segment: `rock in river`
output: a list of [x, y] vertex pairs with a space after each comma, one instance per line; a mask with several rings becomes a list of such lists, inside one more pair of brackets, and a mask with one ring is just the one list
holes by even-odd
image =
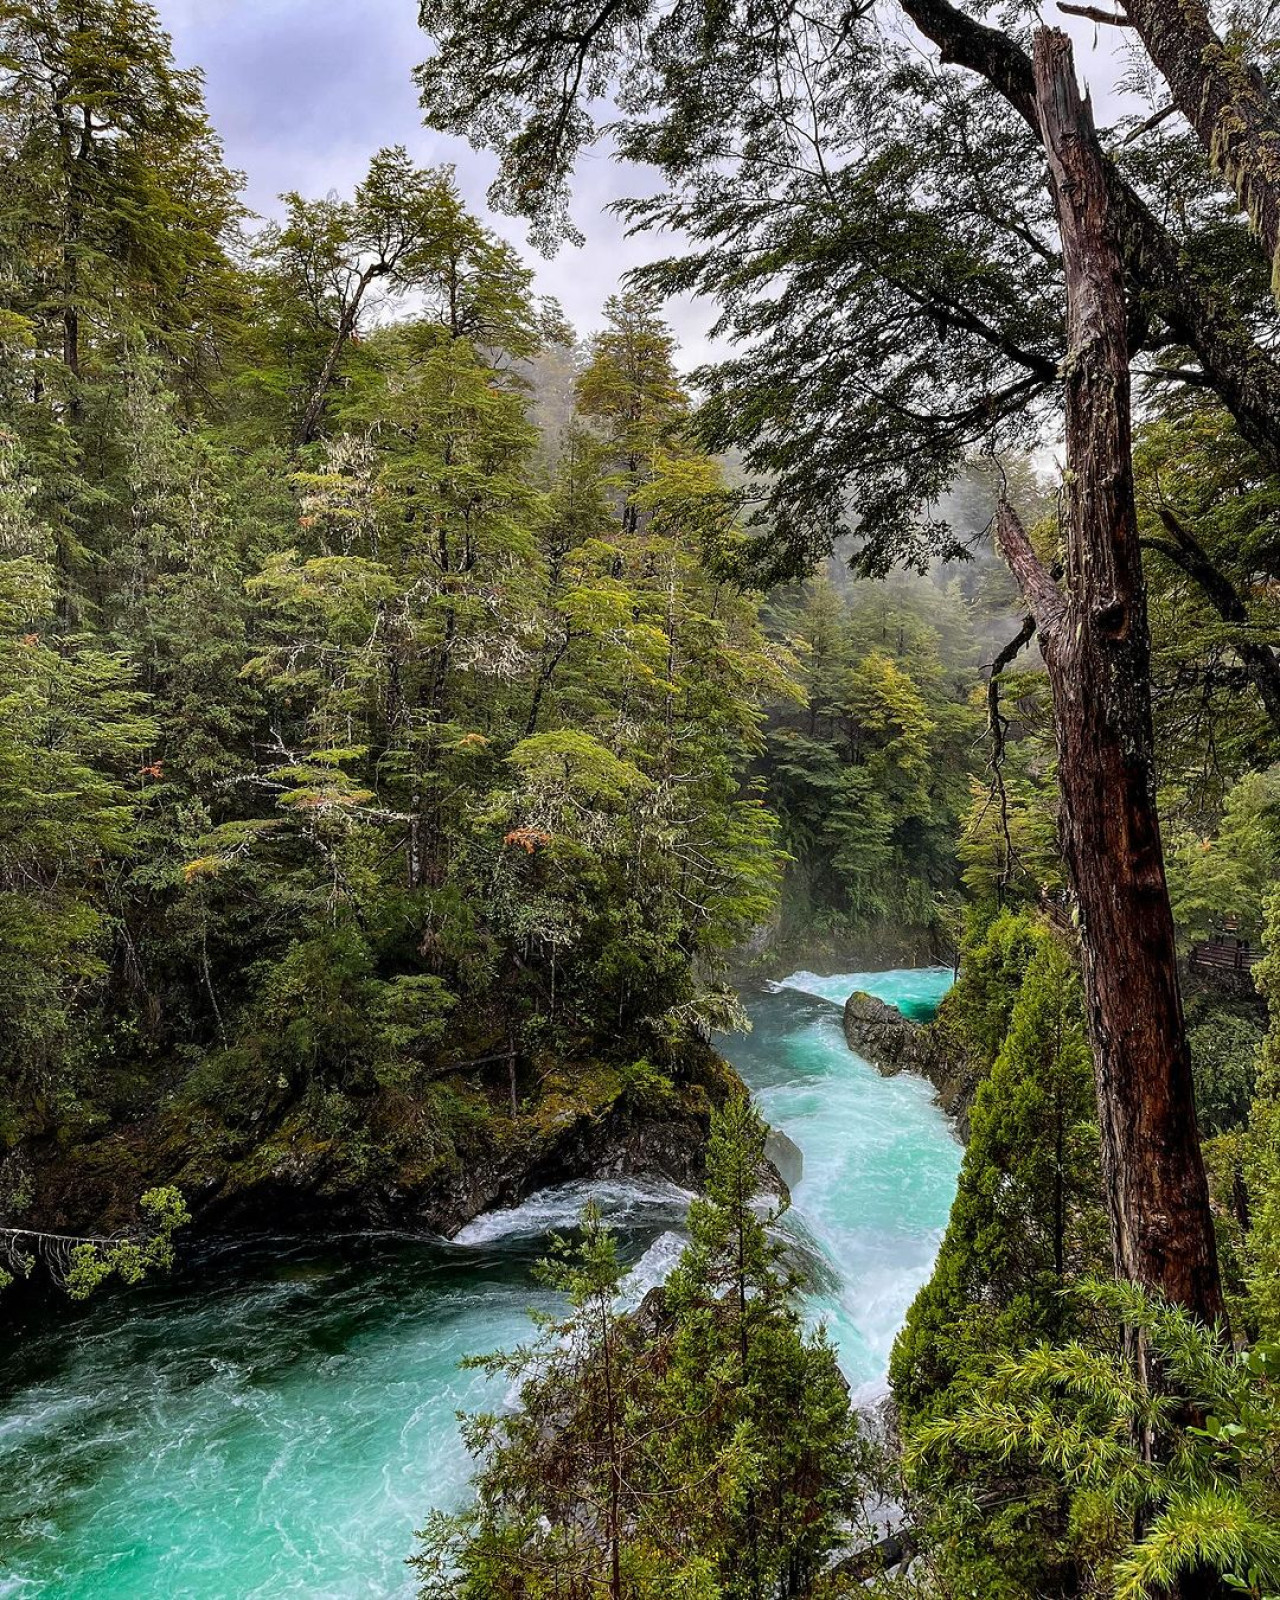
[[854, 991], [845, 1003], [843, 1022], [845, 1036], [851, 1048], [888, 1077], [906, 1070], [922, 1076], [935, 1087], [940, 1105], [955, 1120], [960, 1138], [967, 1138], [969, 1112], [976, 1086], [976, 1075], [970, 1063], [955, 1051], [938, 1025], [914, 1023], [894, 1007], [863, 991]]

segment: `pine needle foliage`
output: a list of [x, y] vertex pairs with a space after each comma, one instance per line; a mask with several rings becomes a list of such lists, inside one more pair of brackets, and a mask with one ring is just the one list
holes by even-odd
[[765, 1125], [745, 1099], [731, 1102], [712, 1124], [706, 1191], [690, 1210], [688, 1247], [664, 1290], [652, 1291], [637, 1312], [625, 1308], [625, 1272], [614, 1237], [588, 1207], [577, 1242], [559, 1241], [541, 1276], [566, 1296], [566, 1312], [542, 1318], [533, 1344], [471, 1363], [520, 1386], [515, 1409], [468, 1420], [466, 1441], [479, 1460], [473, 1503], [458, 1514], [433, 1514], [416, 1561], [425, 1600], [579, 1600], [602, 1594], [617, 1600], [797, 1600], [808, 1593], [859, 1504], [871, 1455], [859, 1436], [845, 1385], [823, 1332], [805, 1333], [797, 1302], [799, 1283], [773, 1230], [783, 1208], [760, 1203]]
[[[1059, 1497], [1064, 1513], [1063, 1541], [1078, 1574], [1114, 1600], [1157, 1600], [1190, 1574], [1212, 1572], [1241, 1593], [1270, 1598], [1280, 1589], [1280, 1500], [1280, 1346], [1263, 1344], [1240, 1353], [1180, 1308], [1163, 1304], [1134, 1285], [1086, 1280], [1074, 1292], [1088, 1329], [1079, 1339], [999, 1357], [953, 1414], [932, 1418], [917, 1429], [910, 1444], [913, 1465], [943, 1464], [952, 1476], [963, 1473], [971, 1484], [1020, 1477], [1036, 1478]], [[1125, 1347], [1140, 1338], [1160, 1381], [1157, 1389], [1141, 1381]]]

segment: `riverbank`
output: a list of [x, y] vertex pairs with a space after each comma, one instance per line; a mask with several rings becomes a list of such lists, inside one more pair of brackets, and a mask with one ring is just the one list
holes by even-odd
[[74, 1144], [36, 1144], [25, 1156], [26, 1205], [12, 1221], [60, 1232], [102, 1233], [130, 1222], [139, 1193], [160, 1184], [179, 1187], [193, 1215], [187, 1238], [262, 1231], [320, 1234], [354, 1230], [412, 1229], [448, 1238], [483, 1212], [516, 1204], [537, 1189], [587, 1178], [639, 1176], [697, 1185], [711, 1109], [744, 1088], [734, 1071], [711, 1047], [694, 1043], [658, 1067], [601, 1061], [539, 1063], [525, 1075], [514, 1115], [505, 1082], [458, 1074], [441, 1078], [424, 1093], [382, 1092], [332, 1110], [308, 1104], [284, 1107], [273, 1123], [242, 1123], [220, 1110], [185, 1101]]

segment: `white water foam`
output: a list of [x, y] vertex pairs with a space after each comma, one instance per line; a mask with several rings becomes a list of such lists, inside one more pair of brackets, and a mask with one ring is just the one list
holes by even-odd
[[518, 1206], [487, 1212], [463, 1227], [451, 1242], [462, 1247], [484, 1246], [504, 1239], [541, 1237], [549, 1232], [576, 1226], [588, 1201], [596, 1203], [604, 1219], [616, 1227], [683, 1218], [693, 1195], [671, 1182], [634, 1180], [601, 1180], [569, 1184], [536, 1192]]
[[630, 1271], [623, 1285], [624, 1303], [631, 1307], [638, 1306], [648, 1292], [664, 1283], [679, 1260], [688, 1242], [687, 1235], [670, 1229], [659, 1236]]
[[807, 970], [797, 971], [771, 985], [774, 990], [788, 989], [841, 1005], [856, 991], [865, 991], [894, 1005], [904, 998], [911, 1000], [926, 998], [940, 1000], [953, 979], [952, 969], [940, 966], [915, 969], [896, 969], [820, 974]]

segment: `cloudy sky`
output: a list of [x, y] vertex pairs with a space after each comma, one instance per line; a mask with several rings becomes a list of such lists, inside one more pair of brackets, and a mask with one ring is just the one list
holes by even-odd
[[[427, 52], [427, 42], [417, 25], [416, 0], [157, 0], [160, 13], [172, 36], [179, 63], [203, 68], [210, 114], [225, 143], [229, 162], [247, 175], [247, 203], [262, 215], [275, 210], [279, 192], [292, 188], [311, 196], [351, 191], [378, 147], [403, 143], [421, 165], [453, 162], [470, 205], [486, 215], [485, 194], [493, 174], [493, 159], [422, 127], [411, 71]], [[628, 240], [605, 206], [618, 195], [643, 192], [651, 182], [645, 172], [621, 167], [602, 154], [588, 154], [581, 163], [575, 184], [575, 217], [589, 243], [579, 250], [566, 246], [550, 262], [526, 250], [537, 270], [539, 291], [556, 295], [581, 334], [597, 326], [603, 302], [628, 267], [661, 251], [653, 237]], [[1099, 96], [1104, 119], [1115, 69], [1106, 40], [1089, 23], [1075, 23], [1078, 65]], [[690, 365], [706, 351], [705, 333], [712, 319], [707, 306], [687, 301], [668, 308]], [[489, 218], [495, 227], [524, 249], [523, 228], [509, 218]]]
[[[597, 326], [602, 305], [626, 268], [660, 252], [652, 239], [627, 240], [619, 223], [604, 210], [611, 198], [648, 188], [644, 172], [620, 167], [602, 154], [584, 158], [575, 185], [575, 218], [589, 241], [581, 250], [566, 246], [550, 261], [527, 249], [523, 226], [510, 218], [489, 216], [484, 198], [494, 172], [493, 159], [423, 127], [411, 70], [429, 51], [418, 27], [416, 0], [157, 0], [180, 64], [204, 69], [209, 113], [224, 141], [229, 163], [246, 174], [248, 204], [261, 215], [274, 212], [280, 191], [294, 189], [311, 196], [348, 192], [363, 175], [371, 154], [383, 145], [403, 144], [420, 164], [454, 163], [467, 201], [524, 252], [537, 271], [539, 291], [556, 295], [580, 333]], [[711, 318], [706, 308], [687, 303], [669, 308], [690, 364], [698, 358]]]

